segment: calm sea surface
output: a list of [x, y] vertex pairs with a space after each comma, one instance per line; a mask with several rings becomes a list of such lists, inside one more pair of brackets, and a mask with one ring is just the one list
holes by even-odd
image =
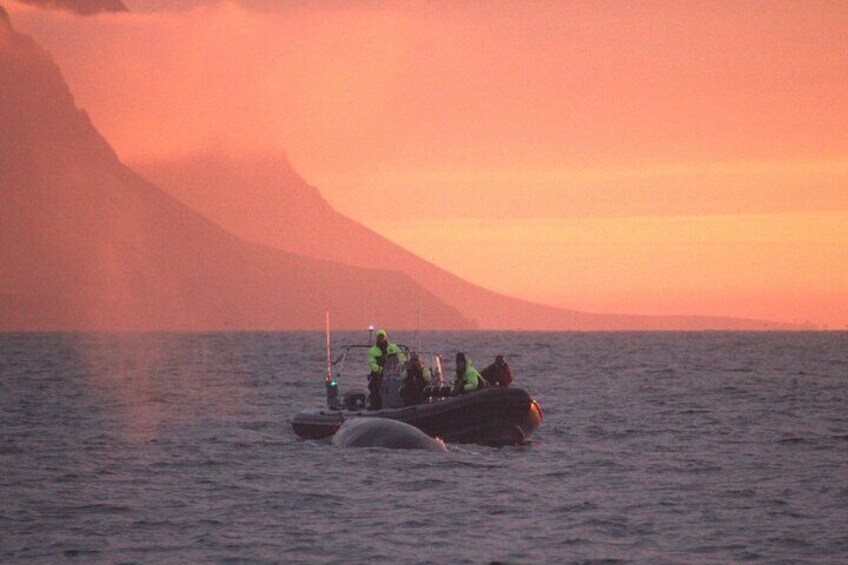
[[[297, 410], [322, 406], [323, 337], [320, 333], [214, 333], [129, 335], [0, 334], [0, 562], [503, 562], [717, 563], [722, 562], [848, 563], [848, 334], [600, 333], [424, 333], [423, 346], [449, 354], [465, 350], [480, 368], [500, 352], [513, 364], [517, 385], [528, 389], [542, 404], [545, 419], [532, 445], [510, 449], [452, 445], [447, 453], [335, 448], [328, 443], [296, 440], [287, 421]], [[365, 360], [341, 385], [364, 384]], [[394, 339], [414, 344], [415, 334], [395, 333]], [[336, 342], [355, 339], [339, 333]]]

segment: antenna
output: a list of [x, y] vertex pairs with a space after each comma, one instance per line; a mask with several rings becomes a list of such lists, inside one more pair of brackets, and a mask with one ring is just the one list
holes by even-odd
[[326, 391], [328, 408], [332, 410], [340, 410], [341, 406], [339, 400], [339, 390], [338, 383], [333, 379], [332, 370], [331, 348], [330, 331], [330, 319], [329, 310], [325, 310], [326, 337], [327, 372], [325, 378], [325, 387]]
[[328, 383], [332, 381], [332, 368], [331, 349], [330, 326], [330, 317], [329, 310], [325, 310], [326, 343], [327, 371], [326, 380]]
[[421, 346], [420, 325], [420, 299], [419, 301], [417, 309], [416, 323], [417, 321], [416, 331], [417, 351], [420, 356], [422, 350]]

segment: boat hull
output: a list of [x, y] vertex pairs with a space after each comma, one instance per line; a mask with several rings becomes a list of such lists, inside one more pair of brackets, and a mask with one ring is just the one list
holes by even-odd
[[373, 411], [324, 410], [298, 413], [290, 422], [296, 435], [305, 439], [324, 439], [332, 436], [348, 418], [388, 418], [410, 424], [432, 437], [438, 437], [447, 442], [456, 443], [472, 443], [497, 446], [522, 444], [527, 441], [541, 423], [542, 413], [538, 404], [522, 389], [515, 387], [490, 387], [464, 395], [404, 408]]

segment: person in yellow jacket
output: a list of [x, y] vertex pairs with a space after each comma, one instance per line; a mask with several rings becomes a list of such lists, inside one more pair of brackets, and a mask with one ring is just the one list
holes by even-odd
[[467, 393], [476, 390], [481, 386], [482, 378], [479, 372], [473, 366], [470, 360], [467, 359], [464, 353], [461, 352], [456, 354], [456, 371], [453, 378], [452, 385], [452, 394], [457, 395]]
[[379, 410], [382, 406], [382, 397], [380, 392], [382, 383], [382, 377], [387, 362], [391, 358], [392, 364], [397, 363], [397, 367], [401, 367], [406, 362], [406, 358], [401, 349], [397, 344], [389, 342], [386, 331], [382, 329], [377, 331], [375, 345], [370, 348], [368, 352], [368, 362], [371, 372], [368, 377], [369, 399], [369, 410]]

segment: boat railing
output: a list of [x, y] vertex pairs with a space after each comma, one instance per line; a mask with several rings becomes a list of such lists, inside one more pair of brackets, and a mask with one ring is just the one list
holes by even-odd
[[[348, 344], [337, 348], [339, 352], [331, 364], [335, 371], [337, 382], [343, 373], [346, 359], [348, 354], [353, 350], [367, 350], [371, 348], [372, 344]], [[441, 374], [441, 364], [440, 360], [442, 356], [440, 352], [415, 350], [407, 345], [403, 344], [397, 344], [408, 360], [414, 352], [423, 359], [428, 357], [433, 360], [431, 368], [438, 374], [433, 375], [439, 378], [439, 382], [443, 378]]]

